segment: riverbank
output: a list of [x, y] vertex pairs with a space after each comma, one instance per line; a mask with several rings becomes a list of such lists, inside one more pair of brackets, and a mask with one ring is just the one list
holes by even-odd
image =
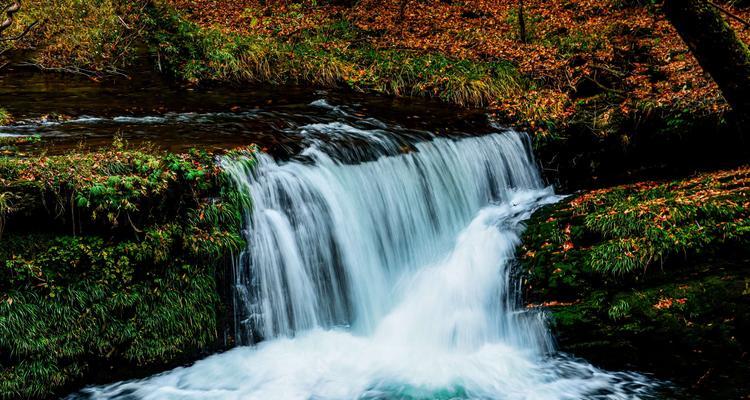
[[[242, 66], [242, 57], [265, 59], [272, 70], [290, 69], [297, 80], [321, 79], [323, 84], [343, 83], [353, 88], [389, 93], [431, 95], [467, 105], [489, 106], [497, 112], [514, 116], [532, 131], [549, 134], [559, 131], [577, 120], [587, 120], [592, 128], [603, 134], [614, 124], [625, 119], [630, 111], [683, 111], [684, 118], [697, 111], [703, 114], [725, 112], [727, 108], [715, 86], [701, 70], [657, 7], [625, 2], [606, 3], [585, 1], [555, 2], [531, 1], [525, 3], [526, 38], [518, 37], [518, 12], [516, 3], [497, 1], [442, 2], [434, 4], [406, 1], [360, 1], [349, 7], [315, 2], [275, 3], [168, 0], [157, 4], [176, 11], [183, 28], [175, 33], [198, 38], [212, 36], [226, 39], [212, 41], [210, 46], [195, 44], [224, 57], [177, 58], [177, 73], [187, 79], [267, 79], [252, 62]], [[265, 41], [274, 49], [237, 48], [233, 43], [242, 40]], [[454, 96], [450, 89], [457, 88], [456, 82], [465, 82], [463, 89], [477, 91], [476, 95]], [[309, 53], [305, 64], [283, 65], [295, 58], [295, 53]], [[378, 62], [384, 59], [395, 59], [401, 62], [386, 68]], [[442, 87], [432, 80], [437, 71], [447, 85]], [[324, 71], [324, 77], [305, 73], [307, 69]], [[492, 71], [492, 63], [506, 64], [502, 71]], [[359, 51], [375, 55], [369, 59], [356, 56]], [[740, 16], [747, 14], [747, 10], [730, 8]], [[745, 31], [737, 30], [744, 39], [750, 39]], [[586, 112], [599, 116], [585, 118]], [[236, 67], [237, 74], [226, 73]], [[499, 85], [507, 90], [494, 91]]]
[[[240, 211], [243, 200], [227, 181], [226, 173], [216, 166], [214, 156], [201, 151], [177, 154], [146, 148], [131, 148], [117, 141], [111, 148], [92, 151], [83, 149], [66, 156], [27, 156], [16, 151], [14, 145], [36, 139], [4, 139], [0, 167], [1, 258], [6, 262], [0, 277], [0, 351], [1, 398], [46, 398], [90, 384], [139, 377], [198, 359], [232, 345], [229, 257], [242, 249]], [[746, 374], [750, 313], [748, 309], [748, 194], [750, 169], [742, 168], [701, 174], [673, 182], [646, 182], [586, 192], [539, 210], [527, 224], [519, 259], [524, 278], [525, 298], [532, 307], [543, 306], [548, 310], [560, 349], [608, 368], [647, 371], [695, 390], [706, 398], [728, 398], [749, 392], [742, 379]], [[228, 153], [253, 155], [254, 147]]]
[[537, 212], [529, 222], [519, 255], [526, 300], [533, 306], [547, 306], [561, 349], [606, 366], [622, 366], [654, 372], [710, 398], [741, 398], [750, 392], [746, 381], [750, 340], [750, 275], [747, 270], [750, 263], [750, 168], [742, 168], [698, 174], [690, 178], [669, 182], [645, 182], [582, 193]]
[[[485, 108], [496, 120], [531, 131], [539, 157], [560, 188], [573, 189], [610, 184], [650, 175], [687, 173], [697, 167], [729, 166], [747, 157], [747, 143], [715, 84], [707, 77], [662, 14], [658, 4], [618, 1], [604, 3], [579, 0], [564, 2], [525, 2], [526, 40], [519, 37], [516, 3], [499, 1], [440, 2], [432, 5], [413, 1], [361, 1], [351, 5], [323, 2], [193, 1], [169, 0], [146, 1], [110, 0], [93, 12], [77, 9], [67, 2], [55, 3], [65, 21], [50, 20], [16, 45], [16, 55], [46, 70], [79, 71], [97, 80], [108, 73], [127, 73], [140, 43], [146, 43], [156, 68], [181, 81], [196, 85], [208, 82], [298, 84], [401, 96], [430, 96], [451, 103]], [[48, 5], [29, 3], [16, 29], [35, 21]], [[727, 3], [726, 8], [742, 17], [750, 17], [750, 10]], [[736, 29], [742, 39], [750, 40], [748, 30]], [[72, 20], [86, 29], [73, 29]], [[707, 140], [717, 134], [722, 140]]]
[[[241, 196], [224, 183], [228, 179], [206, 152], [171, 154], [147, 148], [130, 148], [118, 142], [109, 149], [55, 156], [5, 156], [0, 159], [0, 257], [3, 261], [0, 288], [0, 399], [48, 398], [89, 384], [133, 377], [186, 363], [232, 345], [230, 303], [227, 299], [231, 278], [229, 257], [241, 250]], [[234, 154], [251, 155], [255, 150], [249, 147]]]

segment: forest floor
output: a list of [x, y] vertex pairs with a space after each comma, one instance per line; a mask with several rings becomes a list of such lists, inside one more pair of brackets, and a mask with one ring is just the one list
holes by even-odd
[[[706, 75], [663, 14], [659, 1], [613, 0], [525, 1], [526, 41], [520, 39], [517, 2], [504, 0], [408, 1], [401, 14], [401, 0], [362, 0], [349, 7], [316, 0], [285, 1], [235, 0], [105, 0], [81, 5], [75, 0], [27, 2], [10, 34], [17, 33], [34, 21], [44, 21], [19, 42], [0, 42], [1, 56], [49, 70], [81, 73], [97, 80], [109, 74], [125, 74], [144, 46], [161, 71], [193, 86], [206, 82], [294, 84], [402, 96], [426, 96], [461, 105], [484, 108], [492, 119], [531, 132], [540, 160], [557, 178], [560, 187], [569, 189], [633, 179], [653, 172], [686, 173], [698, 167], [732, 166], [748, 154], [731, 112], [714, 82]], [[720, 2], [723, 7], [741, 18], [750, 19], [750, 9], [746, 3]], [[750, 29], [733, 19], [727, 19], [742, 40], [750, 43]], [[721, 141], [709, 139], [719, 133]]]
[[[350, 7], [323, 5], [314, 0], [298, 2], [269, 2], [264, 7], [256, 0], [232, 1], [210, 0], [167, 0], [187, 18], [208, 29], [218, 29], [229, 34], [263, 35], [287, 42], [297, 42], [304, 33], [346, 21], [358, 32], [347, 39], [321, 43], [320, 47], [344, 52], [366, 47], [382, 51], [404, 51], [414, 54], [441, 54], [450, 59], [447, 71], [459, 60], [469, 60], [477, 63], [508, 62], [514, 67], [519, 78], [521, 90], [506, 90], [491, 96], [458, 96], [458, 102], [480, 103], [543, 134], [566, 126], [581, 118], [600, 134], [606, 134], [619, 119], [626, 119], [633, 114], [654, 111], [672, 114], [676, 122], [689, 116], [722, 113], [728, 109], [716, 86], [703, 71], [658, 7], [649, 2], [622, 0], [599, 1], [589, 0], [546, 1], [534, 0], [525, 1], [526, 42], [519, 37], [517, 2], [504, 0], [425, 1], [407, 1], [402, 14], [399, 0], [381, 1], [363, 0]], [[729, 21], [741, 38], [750, 43], [750, 29], [733, 20]], [[729, 10], [744, 18], [750, 17], [750, 9], [740, 9], [727, 4]], [[350, 74], [367, 75], [367, 65], [355, 65]], [[424, 90], [440, 97], [440, 84], [426, 86]], [[358, 77], [347, 76], [344, 80], [353, 80], [356, 87]]]

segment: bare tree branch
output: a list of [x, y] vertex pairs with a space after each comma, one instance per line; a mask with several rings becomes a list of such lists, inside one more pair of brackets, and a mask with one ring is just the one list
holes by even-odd
[[9, 28], [12, 24], [14, 19], [13, 15], [20, 10], [21, 4], [20, 0], [16, 0], [4, 9], [4, 13], [5, 11], [6, 17], [0, 25], [0, 33]]
[[750, 28], [750, 22], [747, 21], [736, 15], [732, 13], [728, 10], [718, 5], [711, 1], [707, 1], [707, 3], [722, 12], [729, 17], [739, 22], [745, 26], [746, 28]]
[[[0, 25], [0, 34], [7, 29], [13, 24], [14, 20], [14, 14], [20, 10], [21, 6], [21, 0], [14, 0], [10, 5], [6, 6], [4, 10], [6, 17]], [[18, 40], [22, 38], [27, 34], [37, 25], [39, 21], [36, 21], [26, 27], [21, 33], [15, 36], [4, 38], [0, 36], [0, 42], [7, 41], [13, 41]]]

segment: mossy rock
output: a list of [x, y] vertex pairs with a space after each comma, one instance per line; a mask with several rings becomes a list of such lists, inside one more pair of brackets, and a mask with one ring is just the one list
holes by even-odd
[[731, 170], [700, 174], [675, 182], [645, 182], [581, 193], [537, 211], [528, 223], [519, 257], [519, 266], [527, 302], [548, 307], [552, 324], [561, 348], [613, 369], [628, 368], [653, 372], [687, 386], [693, 386], [702, 393], [726, 398], [750, 393], [750, 387], [740, 378], [749, 372], [747, 354], [750, 349], [750, 211], [750, 168], [744, 167]]
[[[225, 339], [222, 330], [228, 327], [230, 312], [228, 273], [230, 256], [245, 247], [240, 234], [242, 211], [249, 203], [233, 188], [224, 172], [216, 166], [214, 155], [196, 151], [178, 155], [146, 148], [130, 149], [118, 142], [113, 148], [57, 156], [7, 157], [0, 162], [0, 227], [3, 235], [0, 244], [0, 399], [47, 398], [73, 390], [83, 383], [101, 383], [130, 378], [189, 362], [231, 344], [231, 338]], [[253, 159], [254, 147], [233, 152]]]

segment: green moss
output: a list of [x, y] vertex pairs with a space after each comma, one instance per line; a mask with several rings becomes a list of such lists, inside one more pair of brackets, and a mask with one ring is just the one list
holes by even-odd
[[6, 125], [10, 124], [13, 120], [11, 115], [10, 114], [6, 109], [2, 108], [0, 108], [0, 125]]
[[[742, 357], [750, 346], [745, 340], [750, 328], [750, 273], [749, 264], [750, 169], [742, 167], [733, 170], [705, 173], [673, 182], [645, 182], [583, 193], [537, 212], [528, 223], [519, 259], [528, 301], [548, 305], [559, 343], [563, 349], [614, 368], [630, 367], [659, 373], [692, 384], [699, 379], [708, 391], [719, 387], [740, 387], [745, 384], [738, 377], [749, 372]], [[701, 378], [710, 368], [715, 376]]]
[[552, 324], [561, 347], [567, 351], [613, 368], [629, 367], [644, 370], [691, 385], [700, 392], [713, 394], [715, 398], [733, 398], [739, 393], [746, 393], [750, 390], [744, 377], [750, 371], [744, 357], [749, 345], [747, 335], [750, 324], [750, 291], [746, 290], [750, 282], [750, 273], [742, 262], [733, 264], [705, 264], [696, 273], [671, 277], [670, 282], [652, 286], [643, 286], [629, 290], [597, 291], [573, 304], [550, 308]]
[[[0, 306], [0, 347], [9, 357], [3, 364], [0, 392], [6, 398], [47, 396], [88, 373], [93, 365], [117, 365], [121, 363], [133, 366], [162, 365], [216, 345], [219, 303], [213, 267], [209, 264], [188, 265], [189, 260], [169, 252], [170, 257], [154, 257], [152, 253], [165, 251], [151, 248], [151, 243], [123, 242], [105, 245], [99, 237], [70, 237], [10, 236], [3, 248], [5, 263], [2, 278], [4, 293]], [[48, 369], [58, 371], [51, 383], [45, 375]]]
[[[138, 370], [174, 365], [221, 346], [218, 333], [228, 305], [220, 297], [219, 279], [223, 276], [224, 259], [244, 246], [240, 235], [242, 207], [248, 203], [228, 183], [228, 177], [215, 165], [214, 156], [196, 151], [178, 155], [145, 148], [133, 150], [118, 142], [112, 149], [61, 156], [9, 157], [0, 162], [0, 193], [4, 193], [0, 207], [6, 226], [0, 250], [0, 399], [49, 397], [83, 380], [123, 378]], [[233, 154], [253, 155], [254, 147]]]
[[735, 170], [699, 175], [693, 178], [667, 183], [649, 182], [595, 191], [568, 200], [542, 211], [534, 216], [524, 237], [524, 250], [521, 257], [532, 293], [545, 296], [555, 294], [567, 298], [578, 296], [582, 282], [612, 285], [628, 285], [635, 281], [646, 279], [650, 270], [657, 272], [670, 266], [679, 267], [682, 263], [670, 264], [686, 257], [706, 256], [730, 246], [742, 248], [750, 243], [750, 199], [750, 170], [746, 167]]

